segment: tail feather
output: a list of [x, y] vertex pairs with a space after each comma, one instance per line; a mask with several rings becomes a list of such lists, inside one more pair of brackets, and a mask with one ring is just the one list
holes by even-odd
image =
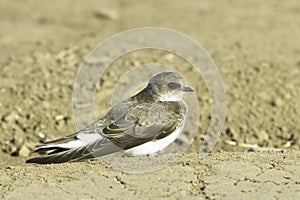
[[43, 143], [42, 145], [37, 146], [34, 152], [37, 153], [44, 153], [52, 150], [56, 150], [59, 149], [59, 151], [65, 151], [74, 148], [78, 148], [84, 146], [97, 140], [103, 138], [98, 134], [83, 134], [77, 133], [63, 138], [61, 138]]
[[44, 145], [41, 146], [35, 151], [40, 152], [45, 152], [51, 150], [53, 151], [51, 152], [47, 154], [49, 155], [32, 158], [26, 161], [26, 163], [51, 164], [49, 163], [60, 163], [72, 161], [77, 161], [85, 159], [90, 159], [96, 157], [102, 156], [120, 151], [120, 148], [115, 145], [106, 139], [105, 138], [101, 138], [91, 143], [84, 146], [73, 148], [62, 148], [58, 146], [54, 147], [54, 144], [48, 145], [50, 146]]
[[[65, 151], [59, 152], [56, 149], [54, 152], [47, 154], [49, 155], [38, 157], [32, 158], [26, 161], [26, 163], [36, 163], [41, 164], [60, 163], [72, 161], [75, 161], [81, 158], [82, 159], [87, 158], [85, 159], [92, 158], [94, 157], [90, 154], [86, 154], [85, 156], [85, 150], [84, 148], [80, 148], [78, 149], [70, 149]], [[58, 152], [55, 152], [56, 151]]]
[[70, 142], [79, 139], [75, 136], [77, 136], [77, 134], [72, 134], [74, 135], [69, 135], [69, 136], [53, 140], [46, 142], [42, 143], [44, 144], [40, 146], [46, 145], [55, 144], [62, 144]]

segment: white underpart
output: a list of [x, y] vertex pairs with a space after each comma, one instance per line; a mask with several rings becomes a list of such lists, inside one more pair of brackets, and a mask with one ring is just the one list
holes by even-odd
[[181, 101], [183, 97], [184, 92], [179, 92], [179, 94], [174, 94], [170, 93], [162, 95], [159, 97], [159, 101]]
[[185, 119], [184, 119], [179, 127], [172, 133], [166, 137], [158, 140], [148, 142], [130, 149], [124, 151], [125, 154], [133, 156], [146, 155], [153, 154], [162, 150], [175, 141], [175, 139], [179, 136], [183, 129], [185, 124]]

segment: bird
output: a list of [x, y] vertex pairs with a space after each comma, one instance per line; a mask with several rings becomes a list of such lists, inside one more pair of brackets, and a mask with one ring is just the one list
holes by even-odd
[[78, 161], [95, 158], [122, 151], [125, 155], [132, 156], [140, 156], [156, 154], [160, 152], [174, 141], [180, 134], [183, 130], [186, 120], [187, 106], [183, 98], [185, 93], [194, 91], [184, 77], [178, 73], [166, 71], [154, 75], [148, 82], [144, 89], [139, 92], [135, 95], [113, 106], [104, 116], [82, 129], [71, 135], [47, 142], [41, 144], [35, 148], [34, 153], [45, 154], [27, 160], [26, 163], [48, 164], [53, 163], [60, 163]]

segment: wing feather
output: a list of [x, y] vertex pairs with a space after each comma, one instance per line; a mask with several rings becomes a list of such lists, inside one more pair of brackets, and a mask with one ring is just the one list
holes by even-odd
[[[178, 111], [178, 108], [181, 109], [179, 102], [173, 102], [173, 106], [168, 105], [166, 110], [160, 109], [167, 107], [164, 105], [158, 105], [154, 103], [147, 103], [136, 105], [132, 105], [119, 108], [118, 106], [113, 108], [107, 115], [84, 129], [72, 135], [56, 140], [48, 142], [38, 147], [36, 151], [46, 152], [46, 151], [52, 150], [48, 155], [30, 159], [25, 162], [30, 163], [38, 163], [42, 164], [66, 162], [92, 158], [114, 153], [121, 150], [126, 150], [150, 141], [164, 138], [173, 132], [181, 123], [184, 117], [184, 112]], [[60, 147], [64, 144], [68, 142], [80, 141], [81, 138], [90, 134], [99, 135], [94, 141], [83, 145], [84, 146], [68, 149]], [[114, 116], [118, 116], [116, 120]]]

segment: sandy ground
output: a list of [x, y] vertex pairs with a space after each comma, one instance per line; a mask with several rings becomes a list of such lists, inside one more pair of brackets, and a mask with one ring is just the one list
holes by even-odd
[[[34, 165], [22, 165], [11, 167], [1, 168], [2, 189], [5, 199], [101, 199], [211, 199], [297, 199], [299, 196], [300, 184], [299, 180], [300, 154], [295, 152], [286, 152], [284, 153], [219, 153], [209, 156], [204, 160], [199, 160], [197, 154], [190, 154], [185, 156], [167, 168], [155, 172], [140, 174], [128, 174], [118, 171], [114, 171], [104, 167], [97, 161], [92, 161], [81, 163], [69, 163], [61, 165], [46, 165], [42, 166]], [[115, 160], [117, 163], [122, 162], [137, 162], [139, 158], [134, 157]]]
[[[41, 2], [36, 0], [16, 1], [0, 0], [0, 67], [0, 120], [0, 194], [3, 199], [64, 199], [155, 199], [298, 199], [300, 195], [300, 126], [298, 122], [300, 111], [299, 93], [300, 53], [300, 3], [296, 0], [286, 2], [278, 1], [241, 1], [237, 0], [223, 1], [140, 1], [64, 1]], [[132, 28], [154, 26], [170, 28], [184, 33], [192, 37], [204, 47], [212, 57], [221, 72], [225, 85], [227, 96], [227, 114], [223, 132], [211, 155], [201, 161], [196, 155], [206, 130], [210, 113], [209, 95], [200, 77], [191, 77], [190, 82], [195, 88], [201, 110], [200, 126], [194, 142], [185, 155], [163, 170], [142, 174], [129, 174], [111, 169], [96, 161], [41, 166], [37, 165], [25, 165], [25, 160], [32, 156], [31, 151], [39, 142], [67, 135], [76, 131], [72, 111], [72, 90], [77, 71], [83, 60], [96, 45], [111, 35]], [[179, 59], [167, 60], [168, 56], [161, 52], [138, 52], [124, 57], [112, 65], [111, 71], [107, 73], [97, 88], [96, 99], [97, 115], [101, 116], [110, 108], [111, 91], [120, 74], [120, 69], [129, 69], [139, 64], [157, 60], [176, 66], [186, 65]], [[140, 163], [141, 167], [147, 164], [147, 158], [135, 158], [119, 157], [112, 161], [117, 165], [121, 163]], [[247, 152], [252, 145], [263, 147], [261, 152]], [[160, 155], [159, 159], [166, 158], [171, 155]], [[188, 77], [193, 71], [185, 71]], [[182, 142], [175, 144], [179, 148]]]

